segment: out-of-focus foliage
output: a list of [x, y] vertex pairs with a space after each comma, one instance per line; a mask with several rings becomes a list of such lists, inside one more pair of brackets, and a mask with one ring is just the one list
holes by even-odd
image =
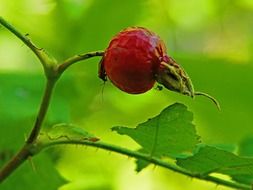
[[[157, 114], [168, 105], [175, 102], [181, 102], [185, 104], [194, 112], [195, 118], [194, 122], [204, 143], [221, 144], [237, 144], [253, 133], [252, 126], [253, 103], [252, 99], [253, 69], [252, 57], [253, 45], [253, 4], [251, 0], [182, 0], [129, 0], [125, 1], [109, 0], [1, 0], [0, 7], [0, 15], [12, 23], [24, 33], [28, 33], [36, 43], [61, 60], [72, 55], [89, 51], [105, 49], [111, 37], [125, 27], [136, 25], [147, 27], [160, 35], [167, 45], [169, 55], [173, 56], [185, 69], [190, 76], [197, 90], [208, 92], [219, 100], [221, 104], [222, 111], [218, 112], [210, 102], [203, 98], [197, 96], [194, 100], [166, 90], [160, 91], [153, 90], [141, 95], [128, 95], [113, 87], [109, 82], [104, 85], [97, 77], [97, 58], [80, 63], [70, 68], [57, 85], [45, 126], [60, 122], [70, 122], [82, 126], [103, 140], [131, 148], [139, 147], [128, 138], [110, 132], [111, 126], [122, 125], [134, 126]], [[0, 154], [1, 164], [17, 150], [24, 140], [33, 124], [43, 89], [42, 69], [32, 53], [15, 37], [0, 26], [0, 121], [1, 127]], [[149, 167], [136, 176], [134, 169], [134, 163], [126, 158], [118, 155], [81, 147], [71, 147], [67, 146], [60, 149], [61, 154], [55, 162], [61, 177], [70, 182], [59, 189], [64, 190], [91, 189], [125, 190], [134, 189], [185, 189], [185, 183], [188, 189], [213, 189], [215, 185], [190, 179], [160, 168], [153, 169]], [[15, 187], [24, 186], [25, 182], [20, 176], [25, 174], [20, 167], [20, 173], [14, 173], [12, 177], [6, 181], [6, 185]], [[31, 180], [33, 184], [37, 174], [44, 171], [42, 166], [48, 167], [48, 156], [40, 155], [36, 159], [44, 160], [43, 164], [34, 162], [37, 170]], [[61, 179], [56, 179], [55, 185], [62, 183]], [[27, 163], [29, 172], [33, 172]], [[18, 181], [11, 180], [15, 178], [22, 179]], [[218, 187], [219, 190], [228, 188]], [[128, 183], [124, 182], [127, 176]]]

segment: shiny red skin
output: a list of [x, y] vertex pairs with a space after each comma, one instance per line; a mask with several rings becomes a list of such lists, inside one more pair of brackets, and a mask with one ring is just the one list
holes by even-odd
[[166, 54], [166, 49], [164, 43], [157, 35], [150, 31], [144, 28], [138, 27], [132, 27], [124, 30], [117, 34], [111, 41], [101, 61], [100, 66], [99, 77], [106, 81], [106, 75], [111, 80], [113, 84], [123, 91], [132, 94], [138, 94], [143, 93], [149, 90], [154, 86], [155, 80], [155, 76], [159, 67], [161, 62], [168, 58]]

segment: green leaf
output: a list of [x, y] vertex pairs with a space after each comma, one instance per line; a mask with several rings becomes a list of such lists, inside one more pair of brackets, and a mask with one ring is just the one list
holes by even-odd
[[[192, 123], [193, 118], [193, 114], [187, 110], [186, 106], [179, 103], [175, 103], [165, 109], [157, 116], [143, 123], [139, 124], [136, 128], [120, 127], [113, 127], [112, 130], [117, 132], [122, 135], [127, 135], [137, 142], [142, 148], [142, 152], [158, 157], [167, 156], [174, 158], [187, 156], [191, 154], [195, 147], [199, 142], [199, 137], [196, 133], [195, 127]], [[137, 166], [137, 170], [143, 169], [143, 162], [136, 162], [141, 164]]]
[[197, 175], [203, 175], [201, 176], [207, 175], [214, 172], [219, 173], [230, 175], [249, 175], [253, 176], [253, 159], [251, 158], [241, 157], [229, 152], [215, 148], [215, 147], [206, 146], [200, 148], [198, 153], [197, 153], [193, 156], [186, 158], [178, 158], [177, 161], [177, 165], [186, 169]]
[[47, 135], [50, 140], [56, 140], [64, 138], [68, 140], [84, 140], [95, 141], [99, 140], [98, 138], [82, 129], [82, 128], [74, 126], [75, 125], [62, 123], [63, 124], [57, 124], [55, 125], [47, 131]]

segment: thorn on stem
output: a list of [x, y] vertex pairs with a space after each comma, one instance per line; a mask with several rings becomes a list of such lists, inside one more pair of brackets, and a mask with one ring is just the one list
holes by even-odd
[[26, 37], [26, 39], [31, 46], [36, 49], [40, 51], [44, 50], [42, 49], [44, 48], [40, 48], [35, 45], [31, 40], [29, 37], [30, 36], [27, 32], [24, 36]]

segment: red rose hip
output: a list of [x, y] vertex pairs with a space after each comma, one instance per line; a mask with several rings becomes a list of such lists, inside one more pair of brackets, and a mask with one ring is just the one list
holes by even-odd
[[154, 86], [155, 82], [162, 84], [167, 89], [186, 95], [193, 97], [196, 95], [204, 95], [211, 99], [219, 106], [217, 101], [207, 94], [199, 92], [194, 92], [194, 89], [190, 79], [184, 70], [172, 58], [167, 55], [164, 42], [154, 33], [142, 27], [129, 27], [117, 34], [110, 42], [105, 52], [101, 61], [100, 60], [99, 76], [102, 80], [106, 81], [108, 77], [114, 85], [123, 91], [132, 94], [138, 94], [143, 93], [149, 90]]
[[151, 32], [146, 29], [138, 27], [131, 27], [133, 28], [128, 28], [122, 31], [112, 39], [109, 45], [101, 62], [100, 69], [100, 76], [104, 81], [106, 74], [113, 84], [123, 91], [128, 93], [135, 94], [143, 93], [147, 91], [152, 88], [155, 82], [155, 76], [161, 61], [166, 55], [165, 45], [158, 36]]

